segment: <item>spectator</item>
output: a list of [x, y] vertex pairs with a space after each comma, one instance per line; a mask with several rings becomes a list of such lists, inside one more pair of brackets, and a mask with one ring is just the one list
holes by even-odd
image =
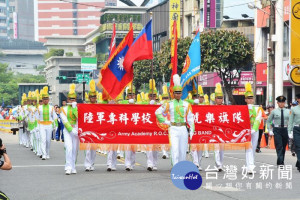
[[4, 161], [2, 160], [0, 160], [0, 169], [3, 170], [8, 170], [12, 169], [12, 165], [8, 155], [7, 154], [6, 149], [4, 144], [2, 144], [2, 141], [0, 137], [0, 159], [3, 155]]

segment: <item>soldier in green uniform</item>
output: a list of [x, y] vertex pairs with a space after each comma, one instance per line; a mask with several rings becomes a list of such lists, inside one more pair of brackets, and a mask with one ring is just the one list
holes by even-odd
[[267, 124], [271, 126], [271, 122], [273, 122], [272, 124], [274, 136], [275, 145], [277, 156], [277, 165], [284, 165], [285, 152], [287, 143], [288, 143], [288, 129], [287, 131], [289, 116], [289, 110], [285, 108], [285, 105], [286, 97], [282, 96], [279, 96], [276, 98], [279, 108], [274, 109], [269, 116], [267, 122]]
[[292, 108], [290, 113], [288, 130], [289, 134], [289, 137], [294, 139], [296, 155], [297, 155], [297, 161], [296, 166], [299, 172], [300, 172], [300, 94], [297, 94], [296, 97], [299, 105]]

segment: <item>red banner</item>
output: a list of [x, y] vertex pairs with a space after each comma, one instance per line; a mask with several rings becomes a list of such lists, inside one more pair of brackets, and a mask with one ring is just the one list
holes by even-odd
[[[169, 144], [168, 133], [167, 126], [158, 122], [155, 115], [155, 111], [160, 106], [156, 105], [131, 105], [109, 104], [78, 104], [78, 117], [79, 137], [81, 143], [123, 144]], [[251, 141], [250, 125], [249, 112], [247, 106], [193, 106], [193, 110], [195, 125], [195, 132], [191, 143], [195, 144], [212, 143], [212, 144], [219, 143], [231, 144], [232, 143], [245, 143]]]

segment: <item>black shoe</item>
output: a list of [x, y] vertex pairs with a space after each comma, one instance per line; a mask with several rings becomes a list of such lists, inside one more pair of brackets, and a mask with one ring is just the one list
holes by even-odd
[[293, 151], [292, 156], [295, 157], [295, 153]]
[[[109, 172], [113, 170], [111, 168], [107, 168], [107, 172], [108, 170]], [[127, 171], [127, 168], [126, 169]]]
[[256, 153], [259, 153], [260, 150], [258, 149], [256, 149]]
[[165, 159], [166, 159], [166, 155], [163, 155], [162, 158]]
[[64, 142], [64, 140], [61, 141]]
[[154, 169], [152, 167], [148, 167], [147, 169], [148, 171], [152, 171]]
[[42, 160], [46, 160], [46, 158], [42, 158]]
[[130, 168], [128, 167], [124, 170], [129, 171], [130, 171]]
[[120, 159], [122, 157], [118, 156], [117, 155], [117, 159]]
[[39, 157], [42, 158], [42, 155]]

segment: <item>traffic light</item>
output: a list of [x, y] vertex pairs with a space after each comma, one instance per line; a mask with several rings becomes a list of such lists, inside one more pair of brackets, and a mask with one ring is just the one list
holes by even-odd
[[68, 78], [65, 76], [60, 76], [56, 77], [56, 80], [66, 80]]

